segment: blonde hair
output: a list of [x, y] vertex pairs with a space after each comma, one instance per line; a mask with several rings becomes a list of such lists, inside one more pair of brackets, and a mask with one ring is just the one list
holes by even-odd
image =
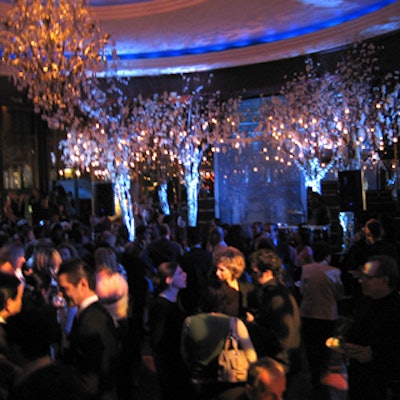
[[232, 277], [236, 279], [240, 278], [244, 271], [246, 266], [245, 258], [242, 252], [236, 248], [231, 246], [225, 246], [227, 247], [222, 247], [216, 251], [213, 255], [213, 262], [215, 266], [221, 265], [228, 269], [232, 273]]
[[61, 256], [57, 249], [51, 246], [40, 246], [35, 250], [34, 257], [34, 264], [37, 271], [45, 271], [46, 273], [50, 273], [50, 275], [57, 274], [59, 268], [62, 262]]

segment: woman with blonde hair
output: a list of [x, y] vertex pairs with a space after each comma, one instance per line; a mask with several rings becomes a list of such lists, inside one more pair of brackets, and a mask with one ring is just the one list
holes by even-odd
[[117, 364], [117, 386], [118, 398], [128, 398], [132, 395], [130, 381], [132, 374], [131, 347], [130, 338], [131, 333], [128, 319], [129, 305], [129, 287], [126, 278], [119, 272], [117, 258], [116, 254], [111, 247], [98, 247], [94, 253], [96, 285], [96, 290], [99, 300], [112, 316], [117, 329], [118, 336], [120, 347], [120, 351]]
[[118, 272], [118, 265], [116, 255], [113, 249], [106, 247], [100, 247], [95, 250], [94, 255], [96, 274], [96, 292], [100, 301], [110, 313], [112, 316], [117, 327], [120, 322], [128, 317], [129, 293], [129, 289], [127, 281], [123, 275]]
[[40, 274], [48, 274], [51, 278], [52, 282], [52, 286], [58, 287], [57, 280], [57, 274], [61, 264], [63, 260], [59, 252], [54, 246], [50, 245], [44, 245], [42, 246], [38, 246], [34, 251], [33, 259], [34, 261], [34, 270]]
[[224, 292], [227, 300], [226, 303], [226, 307], [223, 311], [226, 315], [235, 316], [245, 320], [248, 304], [248, 296], [254, 289], [253, 284], [243, 279], [241, 279], [245, 271], [246, 265], [245, 257], [241, 251], [234, 247], [230, 246], [225, 246], [213, 254], [213, 263], [216, 269], [215, 274], [218, 279], [223, 282], [222, 289]]

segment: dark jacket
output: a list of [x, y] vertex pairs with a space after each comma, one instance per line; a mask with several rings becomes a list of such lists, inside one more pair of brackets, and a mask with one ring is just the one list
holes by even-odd
[[356, 360], [351, 358], [348, 370], [349, 374], [349, 386], [351, 395], [353, 400], [364, 399], [385, 399], [384, 395], [391, 381], [400, 377], [400, 298], [399, 293], [394, 292], [382, 299], [364, 299], [364, 302], [356, 312], [354, 321], [347, 336], [347, 342], [365, 346], [371, 346], [373, 358], [371, 362], [364, 363], [360, 363]]
[[111, 316], [99, 302], [95, 302], [81, 312], [81, 313], [75, 320], [69, 337], [70, 345], [68, 349], [65, 353], [65, 362], [73, 366], [81, 379], [84, 387], [93, 399], [110, 400], [116, 399], [115, 392], [115, 369], [118, 353], [117, 335], [113, 320]]
[[259, 358], [265, 356], [273, 357], [284, 364], [288, 372], [290, 365], [292, 355], [300, 346], [300, 320], [298, 307], [294, 298], [285, 285], [271, 281], [266, 284], [258, 288], [249, 301], [251, 307], [255, 318], [254, 322], [248, 324], [248, 328], [250, 336], [256, 351]]

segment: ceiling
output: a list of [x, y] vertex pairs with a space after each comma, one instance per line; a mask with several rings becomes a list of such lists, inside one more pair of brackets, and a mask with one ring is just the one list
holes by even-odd
[[[204, 71], [262, 63], [294, 57], [317, 52], [339, 48], [358, 39], [367, 39], [400, 29], [400, 0], [209, 0], [90, 0], [89, 4], [103, 31], [109, 33], [115, 44], [119, 58], [118, 63], [118, 72], [123, 75], [136, 76], [150, 76], [185, 72]], [[13, 0], [0, 0], [0, 15], [5, 15]]]

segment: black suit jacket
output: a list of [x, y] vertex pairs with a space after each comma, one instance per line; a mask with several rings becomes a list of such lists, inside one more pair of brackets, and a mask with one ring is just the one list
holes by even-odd
[[65, 361], [74, 367], [78, 375], [82, 382], [84, 389], [93, 399], [110, 400], [116, 399], [115, 390], [115, 368], [118, 355], [118, 345], [116, 329], [112, 317], [108, 312], [99, 302], [95, 302], [81, 312], [74, 322], [69, 338], [69, 347], [65, 352]]

